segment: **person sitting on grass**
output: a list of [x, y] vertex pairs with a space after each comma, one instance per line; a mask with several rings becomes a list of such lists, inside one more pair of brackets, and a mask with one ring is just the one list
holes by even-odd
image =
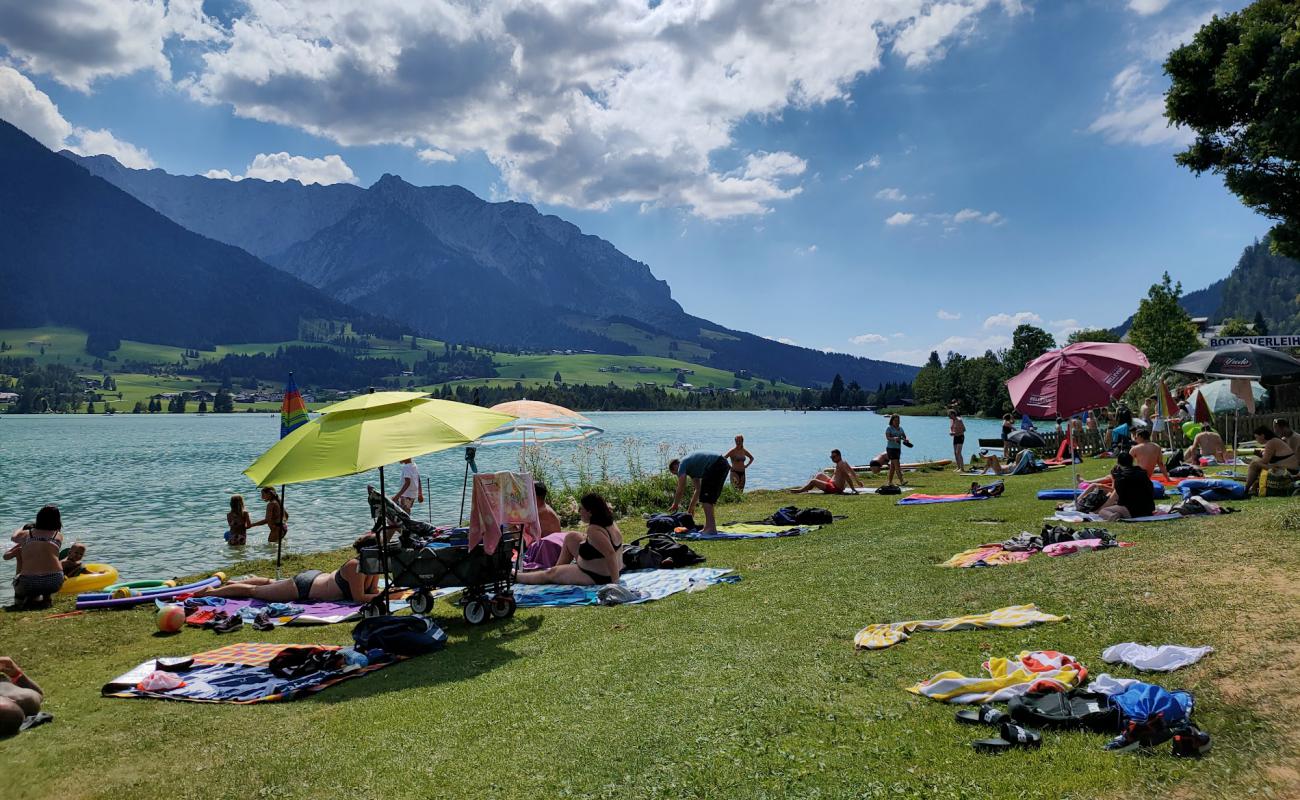
[[61, 516], [58, 507], [48, 504], [38, 511], [34, 524], [27, 525], [15, 532], [10, 540], [16, 544], [3, 555], [4, 560], [17, 560], [17, 573], [13, 582], [15, 610], [48, 607], [52, 597], [63, 585], [65, 577], [60, 556], [63, 541]]
[[1112, 469], [1113, 489], [1109, 497], [1097, 511], [1106, 520], [1113, 521], [1121, 519], [1151, 516], [1155, 512], [1154, 494], [1150, 476], [1142, 467], [1136, 466], [1132, 454], [1128, 452], [1121, 452], [1116, 455], [1117, 465]]
[[1295, 450], [1291, 449], [1285, 441], [1277, 437], [1273, 430], [1268, 426], [1261, 425], [1256, 428], [1254, 432], [1256, 442], [1262, 445], [1257, 458], [1250, 462], [1247, 473], [1246, 490], [1248, 494], [1258, 494], [1258, 485], [1261, 475], [1266, 471], [1270, 472], [1276, 469], [1285, 469], [1293, 473], [1300, 468], [1300, 457]]
[[1300, 453], [1300, 433], [1296, 433], [1292, 428], [1291, 423], [1285, 418], [1277, 418], [1273, 420], [1273, 429], [1276, 436], [1280, 439], [1294, 452]]
[[834, 465], [832, 475], [828, 477], [822, 473], [815, 475], [805, 486], [793, 490], [793, 493], [802, 493], [815, 490], [820, 490], [826, 494], [841, 494], [851, 488], [855, 490], [861, 487], [861, 483], [857, 480], [855, 471], [842, 456], [841, 451], [834, 448], [829, 455]]
[[38, 715], [44, 700], [44, 694], [41, 688], [19, 668], [12, 658], [0, 656], [0, 698], [0, 739], [15, 735], [21, 731], [25, 719]]
[[361, 574], [359, 555], [362, 548], [378, 546], [378, 536], [373, 533], [367, 533], [352, 543], [359, 556], [351, 558], [334, 571], [306, 570], [290, 578], [277, 580], [256, 576], [250, 576], [225, 585], [201, 589], [195, 592], [195, 596], [257, 599], [269, 602], [344, 602], [367, 603], [379, 594], [378, 576]]
[[868, 465], [873, 475], [879, 475], [882, 469], [887, 468], [889, 463], [889, 457], [887, 452], [882, 452], [868, 462]]
[[692, 495], [687, 508], [687, 513], [693, 515], [696, 502], [702, 505], [705, 516], [705, 524], [702, 533], [717, 533], [714, 507], [720, 497], [731, 468], [724, 456], [711, 453], [695, 452], [682, 459], [673, 459], [668, 466], [668, 471], [677, 477], [677, 485], [673, 500], [667, 512], [673, 513], [678, 510], [685, 491], [686, 482], [689, 477], [694, 486]]
[[1207, 426], [1198, 433], [1184, 453], [1184, 461], [1196, 465], [1200, 463], [1199, 459], [1213, 457], [1218, 464], [1228, 464], [1229, 460], [1227, 456], [1225, 443], [1221, 436], [1211, 427]]
[[1006, 471], [999, 456], [984, 450], [971, 457], [970, 468], [963, 474], [1005, 475]]
[[540, 537], [559, 532], [563, 529], [558, 513], [548, 504], [548, 490], [544, 483], [536, 481], [534, 486], [540, 529]]
[[1151, 441], [1151, 434], [1149, 430], [1144, 428], [1138, 428], [1133, 435], [1136, 442], [1129, 451], [1135, 463], [1147, 471], [1148, 476], [1154, 478], [1157, 472], [1168, 477], [1165, 471], [1164, 455], [1161, 447]]
[[519, 573], [517, 582], [525, 584], [598, 585], [617, 583], [622, 566], [623, 537], [614, 519], [613, 511], [601, 495], [592, 493], [582, 496], [579, 506], [579, 515], [586, 528], [585, 533], [569, 532], [565, 536], [562, 550], [554, 566], [547, 569]]

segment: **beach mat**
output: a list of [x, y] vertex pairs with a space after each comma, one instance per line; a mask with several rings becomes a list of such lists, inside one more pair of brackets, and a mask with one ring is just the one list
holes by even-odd
[[[642, 603], [663, 598], [687, 590], [694, 580], [705, 587], [723, 583], [736, 582], [741, 578], [730, 569], [718, 568], [691, 568], [650, 570], [622, 573], [619, 583], [629, 589], [644, 594], [629, 603]], [[597, 605], [598, 586], [534, 585], [516, 584], [513, 590], [518, 607], [556, 607]]]
[[282, 651], [291, 647], [319, 647], [339, 649], [331, 646], [253, 643], [238, 643], [194, 655], [194, 662], [190, 669], [175, 673], [186, 685], [164, 692], [143, 691], [135, 687], [156, 669], [156, 661], [152, 658], [106, 684], [100, 692], [106, 697], [136, 699], [160, 699], [187, 702], [249, 704], [294, 700], [326, 689], [341, 682], [373, 672], [405, 659], [401, 657], [359, 668], [318, 672], [290, 680], [275, 675], [269, 668], [271, 660]]
[[[323, 601], [270, 604], [262, 600], [250, 599], [225, 599], [225, 603], [211, 606], [214, 610], [240, 615], [246, 623], [251, 623], [260, 611], [270, 605], [289, 606], [294, 612], [268, 618], [274, 627], [288, 625], [330, 625], [359, 620], [362, 615], [361, 610], [364, 604], [351, 602], [337, 602]], [[456, 593], [461, 587], [455, 587], [448, 589], [438, 589], [432, 593], [435, 599]], [[400, 600], [390, 600], [390, 609], [393, 613], [408, 607], [408, 603]], [[154, 603], [159, 608], [173, 604], [159, 600]]]
[[937, 495], [925, 494], [913, 494], [912, 496], [903, 498], [897, 501], [896, 505], [917, 505], [947, 503], [994, 499], [986, 495], [956, 494]]
[[817, 530], [819, 526], [784, 526], [749, 523], [738, 523], [719, 527], [717, 532], [708, 534], [698, 531], [670, 534], [676, 539], [692, 541], [736, 540], [783, 538], [797, 536]]
[[[879, 487], [862, 487], [855, 490], [848, 490], [838, 493], [827, 493], [820, 490], [812, 490], [804, 494], [835, 496], [859, 496], [876, 495], [880, 494]], [[900, 486], [901, 493], [909, 493], [915, 491], [915, 487]]]

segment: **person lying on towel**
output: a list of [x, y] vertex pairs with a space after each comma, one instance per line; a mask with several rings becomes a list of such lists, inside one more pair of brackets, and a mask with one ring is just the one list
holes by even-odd
[[306, 570], [290, 578], [277, 580], [256, 576], [250, 576], [225, 585], [202, 589], [195, 592], [195, 596], [209, 596], [258, 599], [269, 602], [346, 602], [367, 603], [379, 595], [378, 576], [361, 574], [359, 554], [363, 548], [378, 546], [378, 537], [373, 533], [367, 533], [352, 543], [359, 556], [348, 560], [336, 570], [328, 573], [318, 570]]
[[42, 689], [29, 677], [25, 675], [12, 658], [0, 656], [0, 738], [13, 736], [21, 730], [26, 719], [37, 715], [40, 711], [44, 698]]
[[801, 493], [819, 489], [826, 494], [841, 494], [850, 488], [856, 489], [861, 486], [854, 470], [842, 456], [840, 450], [834, 448], [829, 455], [834, 465], [834, 470], [830, 478], [821, 473], [814, 476], [810, 482], [801, 488], [793, 490], [793, 493]]
[[517, 582], [525, 584], [598, 585], [617, 583], [622, 565], [623, 536], [614, 520], [613, 511], [601, 495], [590, 493], [581, 498], [578, 515], [586, 526], [586, 533], [569, 532], [565, 534], [563, 548], [554, 567], [547, 569], [519, 573]]

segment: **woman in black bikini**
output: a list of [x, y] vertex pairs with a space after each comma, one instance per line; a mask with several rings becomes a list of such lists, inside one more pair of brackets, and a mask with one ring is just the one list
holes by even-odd
[[1258, 426], [1254, 432], [1256, 441], [1262, 446], [1257, 458], [1251, 461], [1248, 467], [1246, 486], [1247, 494], [1257, 494], [1259, 481], [1264, 472], [1282, 468], [1293, 471], [1300, 467], [1300, 459], [1284, 440], [1278, 438], [1269, 426]]
[[[198, 591], [195, 596], [208, 596], [258, 599], [270, 602], [325, 602], [329, 601], [367, 603], [379, 594], [378, 576], [362, 575], [359, 568], [359, 558], [353, 557], [331, 573], [318, 570], [305, 570], [291, 578], [276, 580], [255, 576], [250, 576], [228, 584]], [[376, 546], [378, 542], [376, 535], [371, 533], [358, 538], [352, 545], [359, 553], [362, 548]]]
[[623, 536], [615, 523], [613, 513], [603, 497], [595, 493], [585, 495], [580, 502], [580, 517], [587, 526], [585, 534], [571, 532], [566, 535], [561, 552], [554, 567], [548, 569], [521, 573], [517, 581], [527, 584], [599, 585], [618, 582], [622, 561]]

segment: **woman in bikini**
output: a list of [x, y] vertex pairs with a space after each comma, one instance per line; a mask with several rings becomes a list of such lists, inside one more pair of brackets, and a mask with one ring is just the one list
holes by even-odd
[[562, 550], [554, 567], [548, 569], [519, 573], [518, 582], [527, 584], [598, 585], [618, 582], [622, 563], [623, 538], [610, 508], [601, 495], [592, 493], [584, 496], [580, 502], [580, 517], [587, 527], [584, 535], [572, 531], [566, 535]]
[[243, 496], [235, 493], [230, 500], [230, 510], [227, 515], [228, 534], [227, 543], [231, 546], [242, 546], [246, 544], [247, 532], [248, 528], [252, 526], [251, 518], [245, 507], [245, 502]]
[[61, 516], [58, 508], [52, 504], [39, 509], [34, 524], [15, 531], [11, 540], [16, 544], [3, 555], [4, 560], [17, 559], [17, 574], [13, 582], [15, 606], [21, 608], [31, 603], [45, 603], [62, 587], [65, 577], [60, 557], [63, 542]]
[[1254, 432], [1256, 440], [1262, 447], [1257, 458], [1251, 461], [1248, 467], [1246, 490], [1248, 494], [1257, 494], [1259, 481], [1263, 473], [1282, 468], [1293, 471], [1300, 467], [1300, 455], [1291, 449], [1285, 441], [1279, 438], [1269, 426], [1264, 425], [1256, 428]]
[[[306, 570], [290, 578], [277, 580], [256, 576], [250, 576], [222, 586], [208, 588], [195, 592], [195, 596], [207, 596], [260, 599], [269, 602], [346, 602], [367, 603], [379, 594], [378, 576], [361, 574], [359, 557], [353, 557], [334, 571]], [[353, 546], [359, 553], [363, 548], [377, 546], [379, 540], [375, 534], [369, 533], [354, 541]]]
[[267, 503], [264, 518], [256, 522], [252, 522], [246, 527], [249, 528], [264, 525], [268, 525], [268, 543], [274, 543], [283, 539], [287, 532], [287, 522], [288, 514], [284, 511], [282, 503], [274, 489], [270, 487], [263, 487], [261, 491], [261, 498]]

